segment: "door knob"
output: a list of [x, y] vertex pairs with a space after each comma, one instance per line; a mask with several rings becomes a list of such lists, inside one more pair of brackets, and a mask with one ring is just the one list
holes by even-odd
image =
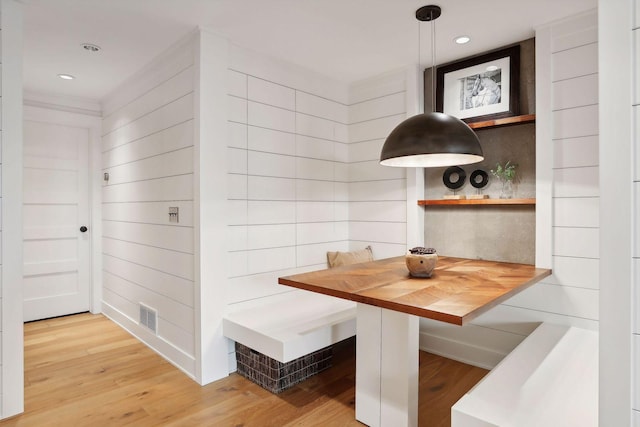
[[85, 226], [81, 226], [80, 229], [80, 231], [84, 233], [85, 232], [89, 229]]

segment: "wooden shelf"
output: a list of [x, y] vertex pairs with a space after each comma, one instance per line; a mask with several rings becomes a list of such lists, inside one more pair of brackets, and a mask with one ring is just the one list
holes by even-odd
[[534, 114], [515, 116], [498, 119], [479, 122], [471, 123], [468, 124], [470, 128], [475, 129], [483, 129], [503, 126], [519, 124], [530, 123], [535, 122], [536, 115]]
[[422, 200], [418, 200], [418, 205], [424, 206], [467, 205], [536, 205], [536, 198], [506, 199], [490, 199], [462, 199], [458, 200], [442, 199]]

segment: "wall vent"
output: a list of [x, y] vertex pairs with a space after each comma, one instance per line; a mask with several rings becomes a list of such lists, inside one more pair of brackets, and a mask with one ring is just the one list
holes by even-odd
[[140, 311], [140, 319], [139, 323], [144, 326], [150, 330], [155, 334], [157, 333], [157, 311], [141, 303], [139, 304]]

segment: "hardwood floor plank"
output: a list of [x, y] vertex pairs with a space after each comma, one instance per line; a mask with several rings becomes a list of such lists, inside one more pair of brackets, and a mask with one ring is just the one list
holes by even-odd
[[[83, 426], [100, 427], [119, 426], [222, 426], [266, 427], [273, 426], [357, 426], [362, 424], [355, 421], [355, 341], [351, 339], [335, 345], [333, 364], [331, 368], [277, 395], [271, 393], [236, 374], [202, 387], [118, 326], [103, 316], [85, 313], [72, 316], [25, 324], [25, 413], [0, 422], [0, 427]], [[419, 426], [440, 427], [450, 425], [450, 406], [485, 375], [487, 371], [437, 356], [420, 352], [420, 381]]]

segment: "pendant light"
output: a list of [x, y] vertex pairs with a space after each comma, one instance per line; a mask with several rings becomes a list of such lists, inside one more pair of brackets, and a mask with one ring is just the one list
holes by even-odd
[[[465, 122], [452, 116], [438, 112], [432, 112], [417, 115], [403, 121], [390, 133], [385, 142], [380, 155], [380, 164], [387, 166], [404, 167], [433, 167], [462, 165], [480, 162], [484, 159], [482, 149], [476, 134]], [[430, 5], [422, 7], [416, 11], [416, 18], [420, 21], [433, 21], [441, 15], [440, 6]], [[433, 102], [432, 104], [435, 110], [435, 91], [434, 78], [436, 66], [435, 55], [435, 24], [431, 22], [432, 38], [432, 70], [431, 74]]]

